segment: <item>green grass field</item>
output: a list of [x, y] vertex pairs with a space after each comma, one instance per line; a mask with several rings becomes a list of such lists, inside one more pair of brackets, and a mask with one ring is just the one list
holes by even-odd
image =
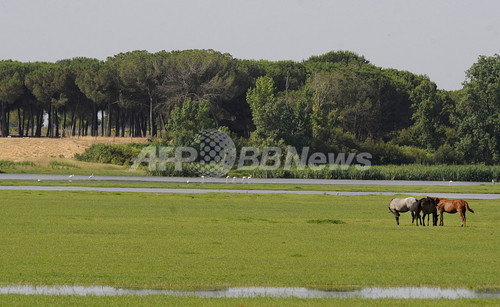
[[11, 295], [0, 295], [0, 305], [11, 306], [120, 306], [213, 306], [217, 307], [222, 306], [350, 306], [348, 307], [357, 306], [363, 307], [370, 306], [380, 306], [384, 307], [389, 306], [452, 306], [456, 307], [465, 306], [498, 306], [500, 303], [500, 299], [470, 299], [452, 300], [448, 299], [430, 300], [410, 299], [412, 300], [390, 299], [310, 299], [288, 298], [207, 298], [185, 297], [151, 296], [96, 297], [90, 296], [85, 297], [69, 296], [33, 296]]
[[35, 162], [30, 161], [14, 162], [10, 160], [0, 160], [0, 173], [23, 174], [62, 174], [89, 175], [92, 173], [95, 175], [120, 176], [145, 176], [147, 171], [140, 169], [132, 171], [129, 166], [121, 166], [109, 164], [81, 162], [73, 159], [63, 158], [55, 158], [55, 157], [45, 163]]
[[500, 184], [462, 185], [452, 185], [430, 186], [421, 185], [417, 186], [405, 185], [345, 185], [323, 184], [261, 184], [257, 183], [245, 184], [238, 183], [234, 184], [216, 183], [188, 183], [147, 182], [107, 181], [75, 181], [70, 183], [69, 181], [58, 181], [12, 180], [0, 180], [0, 185], [5, 186], [73, 186], [98, 187], [148, 188], [192, 189], [212, 189], [235, 190], [270, 190], [293, 191], [342, 191], [365, 192], [394, 192], [411, 194], [414, 193], [423, 193], [427, 194], [436, 193], [471, 193], [494, 194], [500, 194]]
[[[415, 227], [408, 213], [402, 215], [399, 228], [386, 207], [392, 196], [264, 195], [216, 194], [195, 195], [127, 193], [79, 192], [2, 191], [0, 203], [0, 285], [107, 285], [117, 287], [190, 290], [197, 289], [215, 289], [230, 286], [300, 286], [323, 289], [349, 289], [367, 286], [439, 286], [447, 288], [500, 289], [500, 266], [497, 258], [500, 253], [500, 208], [497, 201], [469, 201], [476, 213], [467, 213], [467, 228], [461, 228], [459, 215], [444, 215], [445, 227]], [[98, 304], [104, 300], [117, 305], [124, 301], [156, 303], [162, 300], [190, 304], [201, 303], [200, 299], [159, 297], [141, 298], [84, 298], [62, 297], [61, 302], [80, 304]], [[276, 299], [225, 299], [214, 302], [229, 304], [272, 304]], [[14, 295], [0, 296], [0, 302], [5, 301], [29, 303], [33, 298]], [[303, 304], [305, 300], [293, 299], [277, 301]], [[321, 305], [325, 300], [313, 300], [306, 303]], [[202, 303], [209, 305], [215, 301], [209, 298]], [[365, 304], [363, 300], [353, 300], [354, 304]], [[447, 299], [433, 302], [447, 305]], [[488, 304], [493, 300], [476, 300]], [[55, 300], [46, 296], [43, 301]], [[344, 223], [329, 223], [336, 220]]]

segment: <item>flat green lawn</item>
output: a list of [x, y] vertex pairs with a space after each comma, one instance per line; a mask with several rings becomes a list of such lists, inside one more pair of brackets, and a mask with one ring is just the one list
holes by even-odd
[[[206, 194], [200, 195], [76, 192], [3, 191], [0, 203], [0, 284], [52, 285], [69, 284], [149, 288], [186, 289], [208, 289], [229, 286], [302, 286], [338, 289], [355, 286], [378, 286], [433, 285], [447, 287], [500, 288], [500, 266], [498, 262], [500, 251], [500, 208], [497, 201], [470, 201], [475, 214], [468, 213], [468, 228], [460, 228], [459, 215], [444, 215], [445, 227], [417, 227], [411, 224], [409, 214], [403, 214], [401, 226], [396, 227], [393, 215], [388, 212], [387, 205], [392, 197], [380, 196], [334, 196]], [[340, 220], [346, 224], [311, 222], [318, 220]]]
[[452, 300], [448, 299], [432, 300], [410, 299], [412, 300], [388, 299], [309, 299], [287, 298], [207, 298], [185, 297], [151, 296], [94, 297], [60, 296], [34, 296], [12, 295], [0, 295], [0, 305], [11, 306], [111, 306], [213, 306], [217, 307], [222, 306], [312, 306], [358, 306], [362, 307], [371, 306], [411, 306], [415, 305], [424, 306], [497, 306], [500, 304], [500, 299], [470, 299]]
[[183, 189], [202, 189], [247, 190], [272, 190], [295, 191], [309, 190], [310, 191], [342, 191], [383, 192], [414, 193], [472, 193], [495, 194], [500, 194], [500, 184], [462, 185], [448, 185], [438, 186], [420, 185], [416, 186], [404, 185], [341, 185], [319, 184], [263, 184], [255, 183], [245, 184], [237, 183], [233, 184], [217, 183], [188, 183], [147, 182], [109, 181], [74, 181], [70, 183], [69, 181], [50, 181], [4, 180], [0, 180], [0, 185], [5, 186], [20, 186], [24, 185], [33, 186], [75, 186], [98, 187], [118, 187], [141, 188], [160, 188]]
[[[0, 285], [104, 285], [129, 288], [180, 289], [215, 289], [230, 286], [300, 286], [324, 289], [349, 289], [367, 286], [439, 286], [449, 288], [500, 289], [500, 224], [500, 201], [469, 201], [474, 213], [467, 212], [467, 228], [461, 228], [459, 215], [445, 214], [445, 227], [417, 227], [411, 224], [409, 213], [402, 215], [399, 228], [387, 208], [391, 196], [264, 195], [228, 194], [169, 194], [72, 192], [2, 191], [0, 203]], [[62, 298], [63, 302], [79, 304], [99, 304], [100, 300], [111, 300], [117, 304], [127, 299], [154, 303], [163, 300], [197, 304], [200, 299], [152, 297], [148, 298]], [[32, 298], [13, 295], [0, 296], [0, 300], [27, 302]], [[259, 304], [259, 300], [237, 300], [226, 299], [219, 301], [232, 305], [242, 302]], [[324, 300], [313, 300], [311, 304], [320, 303]], [[290, 300], [300, 304], [303, 300]], [[54, 298], [42, 298], [48, 302]]]

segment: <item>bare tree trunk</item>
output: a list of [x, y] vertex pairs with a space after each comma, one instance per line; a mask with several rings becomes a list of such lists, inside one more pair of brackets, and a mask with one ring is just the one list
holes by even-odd
[[104, 122], [104, 109], [105, 108], [101, 109], [101, 136], [104, 136], [104, 125], [105, 127]]
[[122, 113], [121, 122], [121, 137], [124, 137], [125, 135], [126, 119], [126, 112], [121, 112], [123, 111], [119, 112]]
[[121, 136], [120, 135], [120, 112], [118, 109], [116, 113], [115, 124], [115, 137]]
[[59, 135], [59, 118], [57, 109], [54, 110], [55, 128], [55, 137], [59, 137], [60, 133]]
[[82, 128], [82, 121], [81, 116], [79, 116], [78, 123], [78, 136], [81, 136]]
[[18, 116], [18, 134], [21, 138], [23, 135], [23, 122], [21, 116], [21, 109], [19, 106], [17, 110]]
[[72, 136], [76, 136], [76, 126], [77, 122], [76, 117], [76, 112], [74, 111], [73, 110], [71, 122], [72, 126], [72, 130], [71, 134]]
[[50, 105], [48, 115], [48, 126], [46, 136], [49, 137], [51, 136], [52, 128], [52, 105]]
[[62, 136], [65, 137], [66, 135], [66, 124], [67, 116], [66, 107], [63, 111], [63, 127]]
[[1, 120], [1, 125], [0, 132], [2, 137], [7, 137], [8, 135], [7, 129], [6, 128], [8, 125], [6, 113], [5, 103], [4, 102], [0, 102], [1, 106], [0, 114]]
[[150, 135], [148, 135], [152, 138], [154, 136], [153, 125], [154, 127], [153, 110], [153, 99], [150, 94], [149, 98], [150, 102], [149, 109], [149, 115], [150, 131], [149, 130]]
[[129, 118], [130, 125], [129, 126], [129, 136], [132, 137], [134, 127], [133, 123], [133, 119], [131, 115]]
[[108, 137], [111, 136], [112, 119], [111, 108], [111, 103], [108, 103], [107, 122], [106, 134]]
[[6, 126], [6, 136], [9, 136], [10, 134], [10, 113], [11, 112], [7, 111], [7, 116], [6, 114], [7, 119]]
[[30, 105], [29, 109], [28, 116], [26, 116], [26, 113], [24, 114], [27, 118], [27, 122], [25, 127], [26, 127], [24, 136], [27, 137], [28, 137], [30, 128], [30, 126], [32, 119], [32, 108]]
[[96, 109], [95, 104], [96, 103], [92, 102], [92, 107], [91, 124], [91, 136], [94, 136], [94, 130], [95, 132], [94, 128], [96, 124], [95, 121], [96, 117], [95, 116]]
[[44, 112], [43, 110], [39, 111], [39, 112], [37, 116], [37, 120], [35, 136], [37, 137], [41, 137], [42, 133], [43, 117]]

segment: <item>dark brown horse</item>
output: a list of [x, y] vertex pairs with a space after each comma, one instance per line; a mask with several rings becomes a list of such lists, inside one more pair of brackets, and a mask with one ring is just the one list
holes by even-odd
[[440, 226], [443, 226], [443, 212], [445, 212], [453, 214], [459, 212], [462, 222], [461, 227], [466, 227], [466, 209], [473, 213], [475, 212], [470, 208], [468, 204], [465, 200], [457, 199], [433, 198], [437, 204], [437, 208], [440, 213]]
[[425, 226], [425, 217], [427, 214], [428, 220], [427, 226], [428, 225], [429, 227], [429, 218], [432, 213], [433, 219], [433, 226], [437, 226], [437, 205], [436, 200], [438, 203], [439, 199], [439, 198], [434, 199], [429, 197], [426, 197], [419, 200], [418, 201], [416, 211], [417, 221], [416, 225], [418, 226], [418, 221], [420, 218], [420, 212], [422, 212], [423, 216], [421, 220], [420, 219], [421, 225]]

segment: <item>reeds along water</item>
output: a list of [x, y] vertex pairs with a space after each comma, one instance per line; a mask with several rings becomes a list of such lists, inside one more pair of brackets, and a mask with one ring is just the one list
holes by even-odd
[[359, 169], [354, 166], [346, 168], [337, 167], [332, 169], [328, 166], [321, 170], [312, 170], [307, 168], [303, 170], [295, 169], [285, 170], [281, 168], [274, 170], [261, 170], [257, 169], [250, 172], [251, 176], [255, 178], [287, 178], [320, 179], [343, 179], [366, 180], [419, 180], [442, 181], [463, 181], [486, 182], [497, 181], [500, 177], [500, 166], [474, 165], [426, 165], [412, 164], [410, 165], [374, 165], [363, 169]]

